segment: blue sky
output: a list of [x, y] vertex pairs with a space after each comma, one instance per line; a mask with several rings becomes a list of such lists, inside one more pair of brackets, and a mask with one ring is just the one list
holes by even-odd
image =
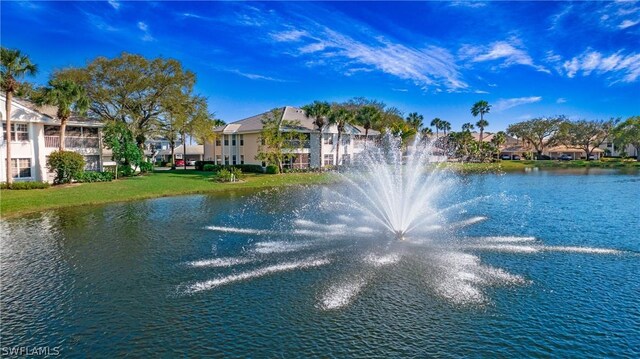
[[97, 56], [113, 57], [124, 51], [151, 57], [174, 57], [198, 75], [197, 91], [208, 98], [210, 107], [217, 117], [230, 122], [283, 105], [301, 106], [314, 100], [343, 101], [357, 95], [380, 100], [407, 113], [415, 111], [425, 116], [425, 124], [435, 117], [450, 121], [455, 131], [465, 122], [475, 122], [469, 111], [473, 103], [484, 98], [494, 107], [486, 118], [490, 124], [488, 131], [501, 130], [511, 123], [539, 116], [563, 114], [571, 118], [602, 119], [640, 115], [640, 2], [265, 2], [129, 2], [112, 0], [103, 2], [1, 2], [1, 46], [22, 49], [41, 68], [35, 82], [44, 84], [53, 69], [71, 66], [82, 66]]

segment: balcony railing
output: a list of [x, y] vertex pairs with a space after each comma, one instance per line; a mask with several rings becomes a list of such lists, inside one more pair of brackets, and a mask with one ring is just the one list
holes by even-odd
[[310, 148], [310, 141], [308, 140], [290, 140], [286, 142], [288, 143], [287, 144], [295, 148]]
[[[83, 137], [65, 136], [65, 148], [99, 148], [99, 138], [95, 137]], [[45, 148], [58, 148], [60, 144], [60, 140], [59, 136], [45, 136]]]

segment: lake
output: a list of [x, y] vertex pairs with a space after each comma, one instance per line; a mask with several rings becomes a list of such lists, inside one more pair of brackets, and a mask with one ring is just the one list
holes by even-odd
[[316, 186], [153, 199], [144, 201], [54, 210], [1, 221], [1, 315], [2, 351], [18, 347], [54, 349], [63, 356], [111, 357], [115, 356], [348, 357], [640, 357], [640, 175], [609, 170], [562, 170], [499, 175], [485, 174], [459, 177], [435, 202], [442, 208], [454, 208], [425, 233], [407, 237], [406, 241], [389, 240], [390, 235], [342, 206], [331, 187]]

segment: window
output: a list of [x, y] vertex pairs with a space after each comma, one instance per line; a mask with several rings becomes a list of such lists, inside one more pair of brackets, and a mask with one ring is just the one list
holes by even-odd
[[216, 137], [215, 144], [215, 146], [221, 146], [221, 141], [219, 137]]
[[262, 161], [261, 164], [262, 167], [266, 167], [266, 162], [264, 161]]
[[216, 165], [218, 164], [222, 164], [222, 156], [220, 155], [216, 155], [215, 163]]
[[225, 160], [224, 164], [226, 165], [229, 165], [229, 156], [227, 155], [224, 156], [224, 162]]
[[229, 137], [228, 135], [224, 135], [224, 145], [227, 146], [229, 145]]
[[232, 136], [232, 146], [236, 146], [236, 136], [234, 133]]
[[606, 146], [609, 148], [613, 147], [613, 143], [611, 142], [607, 142]]
[[[244, 155], [240, 155], [240, 164], [244, 164]], [[242, 145], [242, 142], [241, 143]]]
[[[28, 128], [27, 124], [16, 123], [12, 123], [12, 128], [11, 141], [28, 141], [29, 139]], [[7, 132], [6, 123], [3, 123], [3, 137], [6, 141], [7, 136], [6, 134]]]
[[93, 156], [84, 156], [85, 162], [85, 170], [88, 171], [98, 171], [99, 169], [99, 156], [95, 155], [91, 155]]
[[325, 154], [324, 157], [324, 164], [325, 166], [329, 166], [333, 165], [333, 161], [334, 157], [332, 154]]
[[22, 158], [18, 159], [11, 159], [12, 169], [12, 178], [31, 178], [31, 159], [27, 158]]
[[235, 165], [237, 164], [237, 159], [236, 161], [237, 156], [235, 155], [233, 155], [232, 158], [232, 164]]
[[240, 146], [243, 146], [244, 144], [244, 139], [243, 135], [239, 135]]
[[332, 145], [333, 143], [333, 134], [323, 134], [323, 144], [328, 145]]
[[342, 163], [343, 165], [348, 164], [349, 164], [350, 160], [350, 155], [348, 154], [343, 154], [342, 157]]
[[345, 146], [350, 144], [350, 136], [345, 136], [341, 138], [341, 145], [345, 145]]

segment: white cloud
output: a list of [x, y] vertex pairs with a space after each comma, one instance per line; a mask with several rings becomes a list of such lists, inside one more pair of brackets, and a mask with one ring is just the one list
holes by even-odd
[[120, 30], [106, 22], [103, 18], [97, 15], [87, 12], [83, 11], [83, 12], [87, 17], [90, 24], [96, 28], [101, 31], [114, 32]]
[[144, 41], [153, 41], [155, 40], [151, 34], [150, 35], [149, 29], [147, 24], [141, 21], [137, 23], [137, 28], [143, 32], [143, 36], [140, 38]]
[[622, 21], [618, 26], [619, 29], [625, 29], [636, 25], [640, 23], [640, 20], [632, 21], [627, 19], [627, 20]]
[[558, 104], [566, 103], [568, 101], [564, 98], [558, 98], [556, 101], [557, 105]]
[[410, 90], [403, 88], [392, 88], [392, 91], [399, 92], [407, 92]]
[[236, 69], [230, 69], [232, 70], [227, 70], [227, 71], [238, 75], [252, 80], [261, 80], [277, 82], [288, 82], [288, 81], [280, 79], [262, 75], [250, 73], [246, 73]]
[[120, 3], [116, 0], [108, 0], [108, 4], [112, 6], [115, 10], [118, 10], [120, 7]]
[[287, 31], [271, 33], [271, 37], [275, 40], [279, 42], [296, 41], [300, 40], [302, 37], [307, 35], [306, 31], [296, 30], [291, 30]]
[[534, 103], [541, 101], [543, 97], [537, 96], [533, 96], [529, 97], [512, 98], [506, 99], [500, 99], [495, 103], [494, 109], [498, 112], [504, 111], [511, 108], [527, 104]]
[[530, 66], [534, 68], [538, 71], [549, 73], [551, 72], [543, 66], [536, 65], [530, 55], [522, 48], [521, 41], [515, 38], [512, 38], [507, 41], [499, 41], [491, 43], [489, 46], [482, 46], [466, 45], [462, 46], [459, 52], [459, 56], [463, 59], [468, 60], [475, 63], [479, 62], [494, 61], [498, 60], [502, 61], [500, 66], [505, 68], [515, 65], [521, 65]]
[[479, 94], [489, 94], [489, 92], [487, 91], [479, 90], [475, 90], [474, 93]]
[[571, 79], [580, 73], [584, 76], [588, 76], [593, 73], [600, 75], [607, 74], [611, 83], [622, 82], [630, 83], [636, 81], [640, 76], [640, 54], [634, 53], [624, 55], [619, 51], [608, 56], [603, 56], [600, 52], [592, 50], [586, 50], [583, 54], [574, 57], [569, 60], [564, 61], [558, 71], [564, 74]]
[[486, 6], [487, 4], [486, 2], [478, 1], [452, 1], [449, 6], [457, 7], [478, 8], [482, 8]]

